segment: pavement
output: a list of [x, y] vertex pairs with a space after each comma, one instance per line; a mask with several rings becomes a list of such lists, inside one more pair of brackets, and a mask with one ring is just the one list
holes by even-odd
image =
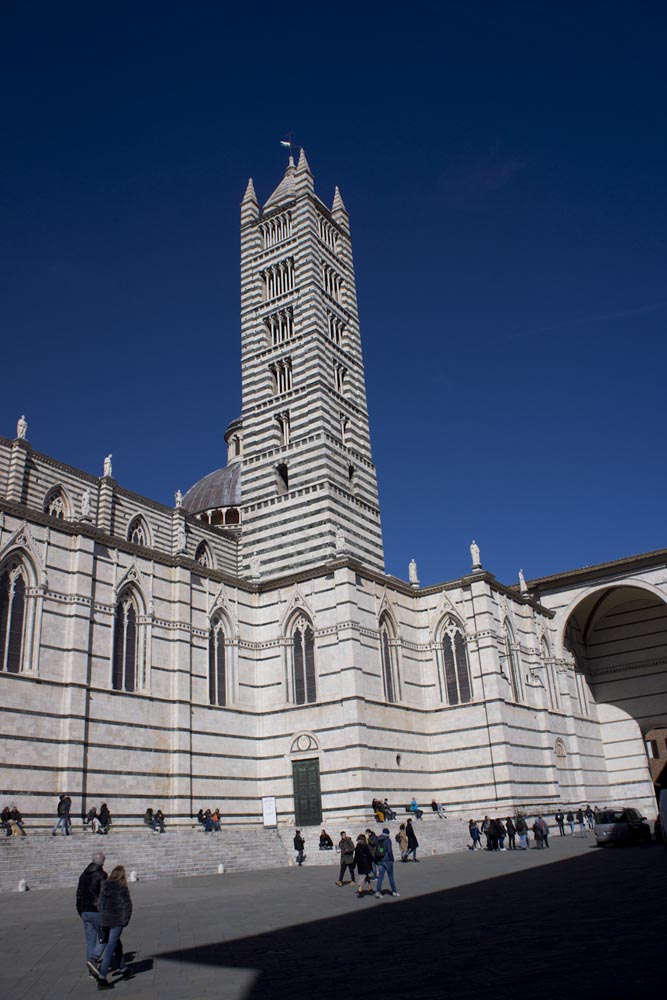
[[[134, 959], [135, 977], [114, 986], [115, 1000], [274, 1000], [348, 1000], [352, 998], [450, 997], [501, 1000], [560, 1000], [584, 993], [609, 1000], [666, 996], [664, 921], [667, 884], [667, 850], [658, 845], [597, 849], [592, 834], [585, 838], [552, 837], [550, 850], [496, 853], [464, 851], [394, 866], [401, 898], [357, 898], [352, 886], [335, 887], [336, 872], [328, 867], [285, 868], [245, 873], [139, 882], [130, 886], [135, 912], [122, 940]], [[69, 891], [61, 889], [1, 894], [0, 995], [15, 1000], [89, 998], [99, 995], [95, 984], [86, 974], [83, 928], [74, 910], [75, 884]]]

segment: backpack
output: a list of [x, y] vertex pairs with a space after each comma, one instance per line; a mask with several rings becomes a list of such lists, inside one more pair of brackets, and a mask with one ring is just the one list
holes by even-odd
[[379, 839], [374, 846], [374, 857], [377, 862], [383, 859], [385, 855], [385, 848], [383, 843]]

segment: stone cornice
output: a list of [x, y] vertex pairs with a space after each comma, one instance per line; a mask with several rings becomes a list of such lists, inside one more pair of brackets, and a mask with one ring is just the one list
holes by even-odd
[[[554, 590], [584, 582], [589, 580], [607, 576], [611, 579], [619, 575], [625, 578], [629, 572], [655, 567], [667, 566], [667, 548], [639, 554], [581, 568], [530, 580], [528, 584], [529, 589]], [[509, 590], [516, 589], [517, 585], [513, 585]]]

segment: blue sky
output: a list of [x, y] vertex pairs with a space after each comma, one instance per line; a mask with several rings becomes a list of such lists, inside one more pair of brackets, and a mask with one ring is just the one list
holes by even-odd
[[18, 415], [26, 413], [33, 448], [100, 475], [104, 454], [114, 453], [114, 475], [123, 486], [164, 502], [225, 461], [223, 432], [240, 408], [238, 212], [248, 175], [264, 200], [282, 177], [286, 159], [278, 141], [290, 130], [307, 151], [319, 195], [329, 201], [338, 183], [351, 216], [374, 455], [379, 474], [387, 570], [403, 578], [414, 555], [423, 584], [454, 578], [469, 570], [469, 542], [477, 538], [485, 567], [508, 583], [522, 566], [528, 578], [664, 546], [665, 448], [667, 95], [664, 50], [667, 8], [659, 3], [422, 2], [395, 12], [385, 4], [255, 4], [248, 8], [215, 3], [6, 3], [0, 8], [0, 72], [3, 76], [0, 275], [2, 362], [0, 433], [12, 438]]

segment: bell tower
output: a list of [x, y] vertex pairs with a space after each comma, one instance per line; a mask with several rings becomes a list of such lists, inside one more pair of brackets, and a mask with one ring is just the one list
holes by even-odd
[[326, 562], [339, 555], [351, 555], [373, 569], [384, 570], [376, 471], [372, 459], [349, 219], [338, 188], [330, 209], [315, 194], [313, 177], [303, 149], [296, 166], [291, 156], [284, 177], [262, 208], [250, 179], [241, 206], [242, 452], [242, 572], [254, 578], [268, 578]]

